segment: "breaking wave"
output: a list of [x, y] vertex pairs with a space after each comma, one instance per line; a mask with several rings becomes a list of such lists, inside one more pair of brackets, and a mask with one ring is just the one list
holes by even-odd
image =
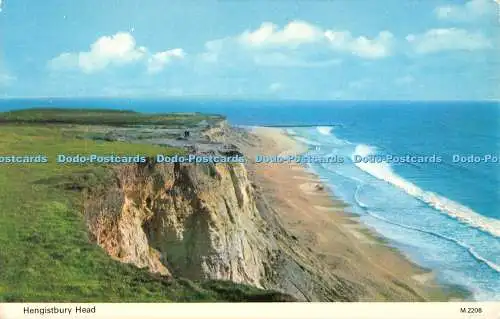
[[319, 126], [318, 128], [317, 126], [317, 131], [322, 134], [325, 135], [332, 135], [332, 133], [333, 127], [323, 126]]
[[[416, 185], [396, 174], [392, 169], [389, 164], [385, 162], [377, 163], [361, 163], [354, 164], [359, 168], [369, 174], [379, 179], [387, 182], [401, 189], [410, 195], [424, 202], [430, 206], [460, 221], [490, 234], [496, 237], [500, 237], [500, 220], [493, 219], [483, 216], [472, 210], [472, 209], [432, 192], [423, 190]], [[377, 152], [374, 147], [367, 145], [361, 144], [356, 146], [353, 156], [358, 155], [364, 157], [369, 155], [373, 155]]]
[[366, 212], [374, 218], [381, 220], [387, 223], [411, 230], [420, 232], [440, 238], [453, 243], [461, 247], [469, 253], [472, 257], [481, 262], [485, 264], [490, 268], [495, 271], [500, 273], [500, 265], [497, 264], [483, 257], [476, 252], [473, 248], [466, 244], [460, 241], [450, 237], [431, 231], [426, 230], [421, 228], [402, 224], [394, 222], [382, 217], [375, 213], [368, 211]]

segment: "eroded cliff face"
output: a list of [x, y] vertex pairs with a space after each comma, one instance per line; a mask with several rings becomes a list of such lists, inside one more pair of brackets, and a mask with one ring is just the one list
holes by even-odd
[[232, 130], [227, 121], [228, 120], [221, 120], [213, 125], [209, 128], [204, 131], [203, 134], [205, 136], [210, 140], [213, 141], [221, 142], [225, 142], [232, 132]]
[[193, 280], [204, 279], [216, 279], [248, 284], [261, 288], [280, 291], [291, 295], [300, 301], [309, 301], [424, 300], [420, 292], [394, 278], [370, 263], [364, 272], [357, 273], [349, 264], [358, 261], [367, 262], [363, 254], [354, 255], [355, 246], [344, 247], [345, 255], [339, 255], [334, 264], [325, 264], [324, 255], [318, 254], [288, 231], [273, 205], [268, 204], [269, 197], [265, 189], [255, 184], [255, 176], [249, 180], [247, 168], [242, 164], [158, 164], [151, 163], [115, 166], [112, 180], [104, 189], [86, 194], [84, 207], [89, 229], [94, 241], [115, 259], [167, 276], [182, 277]]
[[263, 221], [256, 207], [254, 190], [247, 176], [246, 168], [241, 164], [157, 164], [149, 163], [145, 165], [131, 165], [116, 167], [116, 184], [109, 187], [103, 194], [90, 196], [86, 202], [85, 209], [89, 222], [89, 228], [97, 243], [116, 259], [142, 267], [148, 267], [152, 272], [185, 277], [192, 279], [224, 279], [239, 283], [247, 283], [259, 287], [265, 284], [265, 269], [270, 250], [270, 244], [266, 238]]

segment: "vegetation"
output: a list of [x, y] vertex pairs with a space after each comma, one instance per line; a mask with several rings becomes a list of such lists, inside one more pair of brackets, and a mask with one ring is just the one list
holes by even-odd
[[175, 126], [184, 125], [188, 126], [198, 124], [201, 120], [212, 121], [217, 121], [225, 118], [219, 115], [209, 115], [198, 113], [182, 113], [152, 114], [140, 113], [132, 111], [116, 110], [88, 109], [68, 109], [46, 108], [17, 110], [3, 113], [0, 114], [0, 123], [45, 123], [56, 124], [60, 123], [67, 124], [111, 125], [116, 126], [157, 125]]
[[[229, 282], [217, 281], [195, 283], [184, 279], [169, 280], [152, 274], [145, 270], [113, 260], [98, 246], [90, 242], [82, 212], [82, 189], [103, 187], [110, 177], [109, 167], [102, 165], [78, 165], [56, 164], [55, 159], [58, 154], [114, 154], [118, 155], [172, 153], [179, 150], [157, 146], [117, 142], [96, 141], [76, 138], [60, 125], [24, 125], [4, 123], [0, 125], [0, 156], [10, 155], [41, 154], [48, 156], [50, 162], [43, 164], [0, 164], [0, 301], [56, 301], [60, 302], [107, 301], [137, 302], [146, 301], [237, 301], [290, 300], [287, 296]], [[51, 110], [46, 113], [28, 111], [12, 112], [0, 116], [4, 119], [21, 119], [30, 121], [68, 118], [69, 122], [80, 121], [85, 117], [81, 111], [57, 113]], [[128, 112], [116, 113], [121, 124], [133, 122], [142, 115]], [[88, 116], [85, 120], [93, 121], [102, 116], [103, 111]], [[75, 120], [68, 114], [78, 114]]]

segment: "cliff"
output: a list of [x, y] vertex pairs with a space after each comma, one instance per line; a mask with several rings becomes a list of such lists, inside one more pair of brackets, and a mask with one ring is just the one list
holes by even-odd
[[[290, 232], [270, 201], [269, 191], [259, 186], [259, 178], [249, 177], [249, 171], [255, 175], [255, 168], [248, 170], [244, 164], [161, 164], [150, 162], [143, 164], [117, 166], [113, 167], [113, 177], [103, 190], [86, 193], [84, 207], [90, 232], [94, 241], [115, 259], [141, 267], [146, 267], [152, 272], [172, 277], [181, 277], [193, 280], [225, 280], [283, 292], [303, 301], [317, 301], [402, 300], [411, 301], [426, 300], [419, 287], [414, 289], [411, 279], [400, 279], [373, 263], [366, 252], [358, 252], [358, 245], [350, 241], [345, 233], [338, 231], [343, 246], [335, 246], [339, 254], [333, 262], [326, 263], [324, 254], [315, 253], [308, 244]], [[259, 139], [240, 130], [233, 130], [223, 121], [203, 133], [211, 140], [224, 143], [259, 145]], [[333, 228], [322, 230], [331, 234]]]
[[[321, 283], [321, 277], [315, 279], [314, 270], [308, 270], [298, 261], [301, 257], [290, 246], [291, 239], [273, 217], [272, 212], [254, 188], [248, 178], [244, 164], [213, 164], [209, 165], [179, 164], [172, 165], [149, 163], [145, 165], [131, 165], [115, 167], [114, 184], [100, 194], [89, 194], [85, 206], [89, 228], [94, 240], [114, 258], [167, 276], [184, 277], [194, 280], [217, 279], [249, 284], [257, 287], [285, 291], [302, 300], [319, 300], [333, 298], [326, 283]], [[339, 295], [335, 298], [348, 298]]]
[[146, 165], [132, 165], [115, 168], [116, 183], [98, 196], [90, 197], [85, 206], [91, 232], [96, 242], [115, 258], [142, 267], [148, 267], [151, 271], [194, 279], [225, 279], [240, 283], [247, 283], [261, 288], [265, 270], [265, 263], [270, 249], [262, 230], [263, 222], [256, 207], [254, 191], [247, 177], [245, 167], [241, 164], [196, 165], [172, 165], [150, 163]]

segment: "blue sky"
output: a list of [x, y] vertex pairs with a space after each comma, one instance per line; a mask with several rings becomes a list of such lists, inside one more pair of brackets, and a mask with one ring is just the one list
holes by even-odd
[[304, 99], [365, 99], [454, 100], [500, 99], [500, 69], [499, 16], [497, 4], [492, 0], [448, 1], [356, 0], [218, 0], [169, 1], [165, 0], [44, 0], [0, 0], [0, 97], [94, 97], [98, 96], [177, 97], [205, 96], [227, 98]]

